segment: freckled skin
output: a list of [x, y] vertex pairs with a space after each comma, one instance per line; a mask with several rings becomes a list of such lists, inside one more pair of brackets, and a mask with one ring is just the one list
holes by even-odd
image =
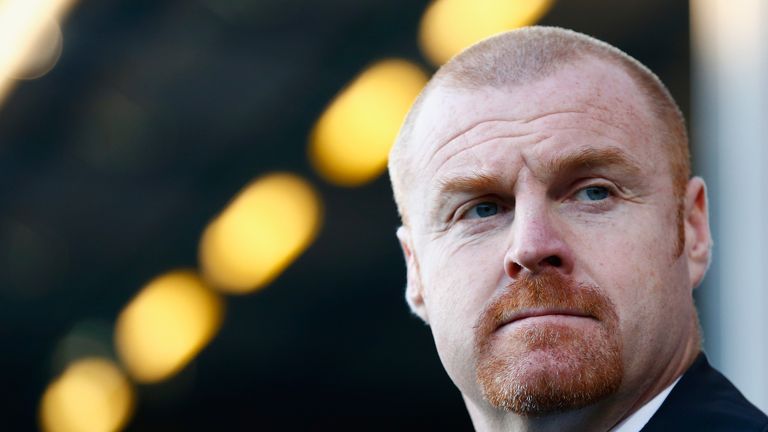
[[[697, 252], [709, 242], [705, 199], [697, 208], [695, 198], [704, 193], [701, 179], [690, 180], [685, 207], [704, 220], [686, 219], [686, 246], [683, 255], [675, 256], [677, 206], [667, 157], [658, 141], [657, 124], [639, 91], [627, 75], [614, 66], [595, 60], [584, 60], [542, 80], [514, 88], [468, 90], [437, 88], [427, 99], [414, 130], [410, 155], [418, 180], [405, 197], [411, 223], [397, 232], [406, 253], [409, 277], [407, 293], [415, 312], [430, 324], [440, 358], [449, 375], [461, 391], [477, 430], [607, 430], [675, 380], [698, 354], [698, 331], [691, 291], [700, 281], [707, 267]], [[587, 408], [536, 418], [526, 418], [488, 406], [475, 379], [472, 326], [488, 301], [523, 272], [539, 272], [552, 255], [560, 259], [556, 270], [579, 282], [600, 286], [616, 307], [624, 373], [618, 392]], [[639, 167], [639, 175], [630, 178], [609, 170], [558, 176], [545, 175], [543, 171], [548, 160], [586, 148], [617, 149]], [[492, 189], [461, 192], [439, 207], [439, 182], [457, 176], [479, 173], [499, 180]], [[616, 189], [608, 199], [591, 202], [578, 193], [596, 181]], [[498, 204], [499, 213], [487, 218], [469, 219], [463, 216], [474, 204], [487, 201]]]

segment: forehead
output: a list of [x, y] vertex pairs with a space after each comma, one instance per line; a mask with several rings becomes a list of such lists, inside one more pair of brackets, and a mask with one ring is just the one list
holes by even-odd
[[640, 138], [648, 134], [645, 128], [655, 123], [645, 96], [626, 72], [611, 63], [595, 59], [584, 59], [571, 64], [564, 65], [561, 69], [542, 79], [513, 87], [501, 88], [480, 87], [475, 89], [465, 89], [438, 85], [425, 100], [419, 118], [414, 125], [413, 136], [414, 159], [418, 159], [420, 154], [429, 156], [445, 144], [483, 121], [495, 120], [506, 120], [529, 123], [538, 120], [535, 126], [543, 130], [550, 126], [555, 126], [564, 119], [546, 115], [558, 113], [584, 114], [595, 120], [636, 135]]
[[[459, 89], [438, 85], [425, 100], [418, 120], [414, 126], [409, 157], [414, 172], [421, 177], [432, 177], [450, 167], [457, 169], [508, 163], [505, 157], [511, 157], [517, 152], [527, 152], [534, 160], [543, 159], [554, 152], [583, 150], [585, 146], [611, 146], [625, 151], [637, 159], [659, 159], [658, 127], [644, 95], [628, 75], [618, 67], [603, 61], [588, 59], [566, 66], [547, 77], [531, 83], [500, 89], [493, 88]], [[479, 159], [478, 148], [485, 157], [491, 150], [497, 157]]]

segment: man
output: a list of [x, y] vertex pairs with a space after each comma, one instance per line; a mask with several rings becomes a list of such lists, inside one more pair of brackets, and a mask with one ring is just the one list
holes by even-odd
[[436, 73], [412, 107], [390, 156], [390, 176], [403, 225], [397, 231], [407, 264], [406, 298], [413, 312], [430, 325], [441, 361], [462, 394], [476, 430], [622, 431], [655, 430], [768, 430], [768, 419], [707, 363], [700, 346], [701, 337], [692, 292], [707, 271], [711, 245], [704, 180], [690, 176], [688, 141], [681, 112], [657, 76], [616, 48], [584, 35], [558, 28], [530, 27], [487, 39], [459, 54]]

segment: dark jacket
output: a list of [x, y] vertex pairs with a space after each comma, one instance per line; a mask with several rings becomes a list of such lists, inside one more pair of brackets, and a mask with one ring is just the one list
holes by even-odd
[[748, 401], [734, 385], [719, 372], [710, 366], [705, 355], [701, 353], [675, 386], [659, 408], [642, 430], [642, 432], [673, 431], [699, 431], [703, 432], [738, 431], [749, 431], [768, 432], [768, 417]]

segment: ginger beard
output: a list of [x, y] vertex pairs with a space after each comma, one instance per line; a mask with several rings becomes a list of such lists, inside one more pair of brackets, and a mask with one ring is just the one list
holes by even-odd
[[[525, 275], [508, 286], [501, 295], [492, 299], [481, 314], [475, 327], [475, 352], [477, 379], [485, 398], [492, 406], [526, 416], [537, 416], [581, 408], [591, 404], [615, 392], [621, 383], [623, 372], [621, 340], [618, 327], [618, 317], [612, 302], [597, 286], [578, 284], [555, 271], [536, 275]], [[524, 322], [508, 324], [514, 328], [503, 328], [515, 314], [531, 309], [542, 309], [574, 311], [589, 318], [573, 318], [586, 321], [586, 327], [544, 321], [532, 324]]]

